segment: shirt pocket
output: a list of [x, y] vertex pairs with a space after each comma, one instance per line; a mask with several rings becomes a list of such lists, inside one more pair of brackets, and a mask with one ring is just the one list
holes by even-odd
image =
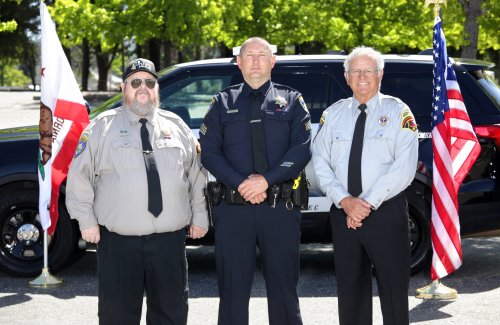
[[279, 144], [288, 145], [290, 137], [290, 126], [292, 115], [290, 112], [281, 112], [272, 114], [266, 114], [264, 124], [265, 122], [265, 127], [266, 137], [270, 142]]
[[352, 138], [348, 132], [339, 130], [340, 131], [333, 131], [331, 139], [331, 146], [330, 159], [332, 163], [332, 166], [348, 165], [349, 159], [350, 149]]
[[234, 114], [227, 114], [223, 115], [222, 119], [222, 123], [224, 135], [224, 145], [239, 145], [244, 143], [246, 137], [249, 133], [249, 121], [246, 115], [242, 114], [232, 113]]
[[373, 160], [381, 164], [391, 164], [394, 160], [394, 135], [390, 129], [377, 129], [370, 132], [366, 138], [366, 142], [364, 145], [364, 151], [363, 156], [366, 152], [367, 157], [369, 160]]
[[130, 139], [116, 139], [112, 141], [112, 151], [113, 151], [111, 155], [114, 166], [118, 169], [128, 169], [137, 168], [141, 166], [144, 162], [142, 152], [142, 145], [138, 142], [134, 140]]
[[183, 163], [184, 151], [184, 147], [182, 143], [179, 139], [174, 138], [170, 139], [160, 139], [156, 140], [156, 145], [158, 149], [155, 154], [158, 160], [159, 169], [163, 166], [172, 169], [176, 169], [182, 167]]

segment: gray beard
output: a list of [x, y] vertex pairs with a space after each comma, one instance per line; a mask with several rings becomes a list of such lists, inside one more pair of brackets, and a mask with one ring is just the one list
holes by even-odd
[[145, 104], [140, 104], [137, 100], [133, 100], [131, 104], [124, 103], [123, 107], [124, 106], [139, 116], [144, 117], [150, 115], [159, 107], [159, 103], [158, 102], [154, 102], [150, 100]]

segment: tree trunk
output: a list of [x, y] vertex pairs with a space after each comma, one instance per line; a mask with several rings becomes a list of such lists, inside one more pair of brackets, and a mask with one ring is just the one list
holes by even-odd
[[63, 47], [63, 51], [67, 59], [70, 66], [72, 66], [72, 62], [71, 49], [64, 46], [61, 47]]
[[221, 58], [228, 58], [233, 57], [232, 49], [229, 49], [225, 44], [221, 44], [220, 47], [220, 52]]
[[466, 19], [464, 29], [464, 37], [468, 42], [468, 44], [464, 46], [462, 50], [461, 57], [466, 58], [476, 59], [477, 55], [479, 28], [477, 20], [482, 14], [481, 5], [484, 0], [458, 0], [464, 11]]
[[136, 55], [138, 58], [142, 58], [143, 56], [143, 46], [138, 44], [136, 46], [136, 52], [135, 50]]
[[82, 44], [82, 69], [81, 82], [82, 90], [84, 91], [88, 91], [88, 81], [89, 77], [90, 61], [90, 49], [89, 45], [88, 40], [87, 38], [84, 38]]
[[99, 45], [95, 47], [96, 59], [98, 70], [98, 82], [97, 91], [107, 91], [107, 82], [108, 72], [113, 61], [117, 51], [117, 47], [115, 47], [111, 53], [107, 53], [102, 52], [101, 46]]
[[201, 47], [199, 45], [195, 45], [195, 60], [201, 60]]
[[163, 61], [164, 67], [170, 67], [172, 64], [173, 66], [172, 53], [173, 47], [171, 42], [167, 40], [164, 40], [163, 43], [163, 54], [164, 52]]
[[160, 53], [160, 42], [156, 39], [152, 39], [148, 41], [149, 51], [149, 60], [153, 62], [155, 66], [157, 71], [161, 70]]

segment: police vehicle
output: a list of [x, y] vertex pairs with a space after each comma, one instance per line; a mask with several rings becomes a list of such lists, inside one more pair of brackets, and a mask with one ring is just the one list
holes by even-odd
[[[17, 276], [33, 276], [39, 273], [43, 265], [43, 234], [38, 215], [38, 199], [37, 160], [38, 132], [37, 127], [0, 130], [0, 271]], [[494, 64], [482, 61], [456, 59], [454, 66], [468, 112], [482, 148], [481, 154], [461, 186], [459, 197], [459, 212], [462, 236], [482, 236], [492, 234], [500, 229], [500, 181], [497, 176], [500, 166], [500, 90], [487, 72]], [[432, 144], [431, 135], [432, 72], [433, 64], [432, 57], [428, 55], [416, 55], [410, 56], [386, 55], [381, 92], [401, 98], [411, 109], [417, 121], [419, 132], [419, 160], [414, 181], [406, 191], [409, 205], [412, 272], [416, 272], [427, 266], [432, 253], [431, 249], [430, 228], [432, 188]], [[242, 76], [233, 58], [196, 61], [176, 65], [159, 72], [160, 107], [178, 114], [192, 130], [196, 137], [212, 97], [219, 90], [242, 81]], [[344, 55], [319, 55], [279, 56], [272, 72], [272, 81], [293, 87], [302, 93], [312, 118], [314, 136], [323, 110], [340, 99], [353, 95], [343, 78], [343, 68]], [[309, 205], [302, 218], [302, 243], [325, 243], [331, 241], [328, 214], [331, 204], [319, 189], [311, 162], [306, 170], [310, 185]], [[61, 188], [60, 215], [56, 231], [49, 244], [49, 267], [54, 271], [61, 269], [81, 253], [78, 244], [80, 235], [76, 222], [70, 219], [64, 204], [64, 187]], [[92, 111], [91, 118], [103, 111], [120, 105], [121, 95], [117, 95]], [[209, 235], [206, 239], [190, 243], [205, 243], [213, 238]]]

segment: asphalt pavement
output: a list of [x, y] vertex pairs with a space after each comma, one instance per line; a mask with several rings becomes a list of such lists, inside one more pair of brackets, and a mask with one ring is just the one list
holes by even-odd
[[[415, 275], [411, 279], [409, 292], [410, 318], [412, 324], [468, 324], [481, 325], [500, 324], [500, 237], [463, 239], [463, 264], [460, 269], [443, 280], [444, 284], [457, 290], [459, 297], [455, 300], [422, 300], [415, 298], [415, 290], [430, 283], [428, 270]], [[20, 325], [71, 324], [77, 325], [98, 324], [97, 309], [97, 285], [95, 252], [89, 250], [79, 261], [56, 274], [64, 281], [63, 286], [45, 289], [33, 288], [28, 285], [29, 279], [10, 277], [0, 272], [0, 324]], [[331, 245], [314, 244], [301, 246], [301, 275], [298, 288], [300, 303], [304, 324], [338, 324], [337, 293]], [[218, 302], [214, 255], [214, 248], [210, 246], [188, 247], [190, 295], [189, 302], [189, 325], [211, 325], [217, 323]], [[37, 124], [38, 118], [39, 92], [10, 92], [0, 91], [0, 128]], [[250, 324], [268, 324], [265, 285], [261, 270], [257, 268], [250, 303]], [[382, 324], [382, 319], [375, 278], [374, 280], [374, 309], [373, 324]]]
[[[422, 272], [412, 277], [408, 294], [410, 308], [409, 312], [411, 324], [467, 324], [482, 325], [499, 324], [500, 314], [500, 237], [492, 238], [464, 239], [462, 243], [464, 263], [460, 269], [442, 281], [448, 286], [457, 289], [459, 297], [455, 300], [421, 300], [414, 297], [415, 290], [429, 283], [429, 272]], [[97, 285], [95, 252], [89, 251], [75, 264], [56, 274], [65, 282], [62, 286], [46, 289], [31, 288], [28, 284], [29, 279], [13, 278], [0, 273], [0, 324], [18, 325], [35, 324], [39, 325], [68, 324], [83, 325], [98, 324], [97, 309]], [[331, 245], [301, 245], [301, 274], [298, 289], [303, 320], [304, 324], [318, 325], [327, 324], [338, 324], [337, 294]], [[217, 323], [218, 300], [214, 256], [214, 248], [210, 246], [190, 247], [186, 250], [189, 263], [189, 282], [190, 292], [188, 325], [211, 325]], [[250, 303], [250, 324], [268, 324], [265, 285], [261, 270], [257, 267]], [[373, 324], [382, 324], [380, 308], [375, 279], [374, 280], [374, 309]], [[145, 307], [141, 324], [145, 324]]]

